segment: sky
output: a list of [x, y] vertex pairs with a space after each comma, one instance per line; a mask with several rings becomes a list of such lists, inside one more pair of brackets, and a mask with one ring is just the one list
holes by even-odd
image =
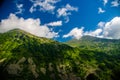
[[64, 42], [73, 39], [79, 39], [83, 36], [87, 35], [101, 38], [118, 39], [120, 39], [120, 0], [1, 0], [0, 3], [0, 33], [3, 33], [16, 28], [24, 30], [30, 33], [40, 37], [44, 37], [56, 40], [62, 42]]

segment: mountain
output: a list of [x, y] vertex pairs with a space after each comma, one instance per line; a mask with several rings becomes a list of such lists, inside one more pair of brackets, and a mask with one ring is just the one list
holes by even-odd
[[120, 39], [108, 39], [100, 38], [89, 36], [83, 36], [81, 39], [77, 40], [78, 39], [73, 39], [66, 42], [64, 43], [73, 47], [77, 47], [81, 48], [85, 49], [84, 48], [88, 49], [92, 49], [103, 50], [104, 52], [108, 52], [109, 51], [110, 53], [111, 50], [114, 51], [120, 52], [119, 47], [120, 49]]
[[[120, 74], [120, 52], [118, 48], [120, 48], [119, 44], [119, 40], [112, 40], [100, 39], [93, 37], [85, 37], [81, 39], [83, 40], [78, 40], [77, 43], [78, 45], [75, 47], [69, 46], [68, 43], [73, 44], [73, 42], [76, 46], [76, 40], [72, 40], [67, 43], [62, 43], [49, 39], [41, 37], [38, 37], [24, 31], [17, 29], [13, 30], [12, 30], [5, 33], [1, 33], [0, 36], [0, 76], [2, 80], [120, 80], [119, 74]], [[95, 48], [87, 47], [87, 49], [85, 44], [84, 47], [79, 46], [84, 42], [84, 44], [90, 43], [89, 47], [90, 45], [94, 43], [105, 44], [109, 43], [112, 45], [116, 45], [117, 47], [113, 48], [111, 46], [110, 48], [106, 53], [106, 49], [110, 47], [109, 46], [105, 46], [105, 49], [99, 48]]]
[[[93, 46], [91, 45], [97, 43], [95, 44], [99, 43], [98, 44], [100, 43], [102, 45], [101, 43], [105, 44], [109, 43], [107, 44], [111, 43], [109, 44], [116, 44], [120, 43], [120, 39], [109, 39], [99, 38], [91, 36], [83, 36], [81, 39], [77, 40], [78, 39], [73, 39], [66, 42], [66, 44], [67, 44], [74, 47], [78, 47], [79, 46], [80, 48], [81, 45], [85, 45], [86, 42], [86, 44], [89, 43], [93, 43], [91, 44], [87, 44], [91, 46]], [[106, 44], [105, 46], [107, 46]]]

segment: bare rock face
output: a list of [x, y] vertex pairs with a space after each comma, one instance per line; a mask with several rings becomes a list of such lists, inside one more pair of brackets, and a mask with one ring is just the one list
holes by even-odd
[[48, 66], [49, 71], [53, 71], [53, 67], [52, 63], [49, 63], [49, 68]]
[[18, 75], [18, 74], [22, 69], [19, 64], [10, 64], [10, 66], [9, 64], [7, 68], [8, 74], [17, 75]]
[[33, 58], [28, 58], [29, 68], [29, 69], [33, 74], [35, 77], [36, 79], [39, 75], [36, 71], [36, 66], [33, 60], [31, 59]]
[[27, 58], [23, 57], [16, 63], [14, 63], [7, 66], [7, 70], [8, 74], [17, 75], [23, 70], [23, 68], [22, 65], [23, 67], [22, 63], [23, 63], [27, 60], [25, 59]]
[[45, 76], [46, 73], [46, 68], [41, 67], [40, 70]]
[[8, 74], [15, 75], [19, 75], [20, 71], [21, 73], [24, 67], [24, 62], [27, 60], [29, 64], [26, 66], [28, 66], [28, 70], [31, 71], [35, 78], [37, 78], [39, 76], [37, 72], [36, 71], [36, 66], [33, 60], [32, 59], [32, 58], [25, 59], [27, 58], [23, 57], [18, 61], [19, 62], [13, 63], [8, 65], [6, 69], [7, 69]]

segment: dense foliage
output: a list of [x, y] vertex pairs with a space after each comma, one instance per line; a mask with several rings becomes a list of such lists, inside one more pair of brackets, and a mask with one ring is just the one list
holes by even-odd
[[102, 39], [91, 37], [85, 37], [80, 40], [73, 40], [66, 43], [59, 43], [59, 42], [44, 38], [40, 38], [36, 36], [30, 34], [21, 30], [15, 29], [17, 30], [12, 30], [8, 32], [1, 34], [0, 35], [0, 78], [3, 80], [120, 80], [119, 73], [120, 75], [120, 49], [119, 51], [120, 45], [120, 40], [116, 40]]

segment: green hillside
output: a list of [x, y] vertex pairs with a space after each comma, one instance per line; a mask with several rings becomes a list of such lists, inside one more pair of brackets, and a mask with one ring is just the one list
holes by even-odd
[[108, 39], [98, 38], [90, 36], [84, 36], [79, 40], [73, 39], [69, 41], [68, 41], [64, 43], [73, 47], [78, 47], [84, 49], [93, 49], [96, 50], [94, 49], [98, 50], [102, 50], [104, 52], [115, 54], [120, 52], [119, 47], [120, 49], [120, 40], [118, 39]]
[[[120, 45], [120, 41], [118, 40], [100, 39], [92, 37], [87, 37], [81, 38], [84, 40], [77, 40], [79, 41], [73, 40], [66, 43], [67, 44], [62, 43], [49, 39], [35, 36], [31, 34], [21, 30], [17, 29], [13, 30], [0, 34], [0, 78], [3, 80], [120, 80], [120, 75], [119, 77], [120, 71], [120, 49], [119, 51]], [[73, 46], [68, 46], [71, 45]]]

